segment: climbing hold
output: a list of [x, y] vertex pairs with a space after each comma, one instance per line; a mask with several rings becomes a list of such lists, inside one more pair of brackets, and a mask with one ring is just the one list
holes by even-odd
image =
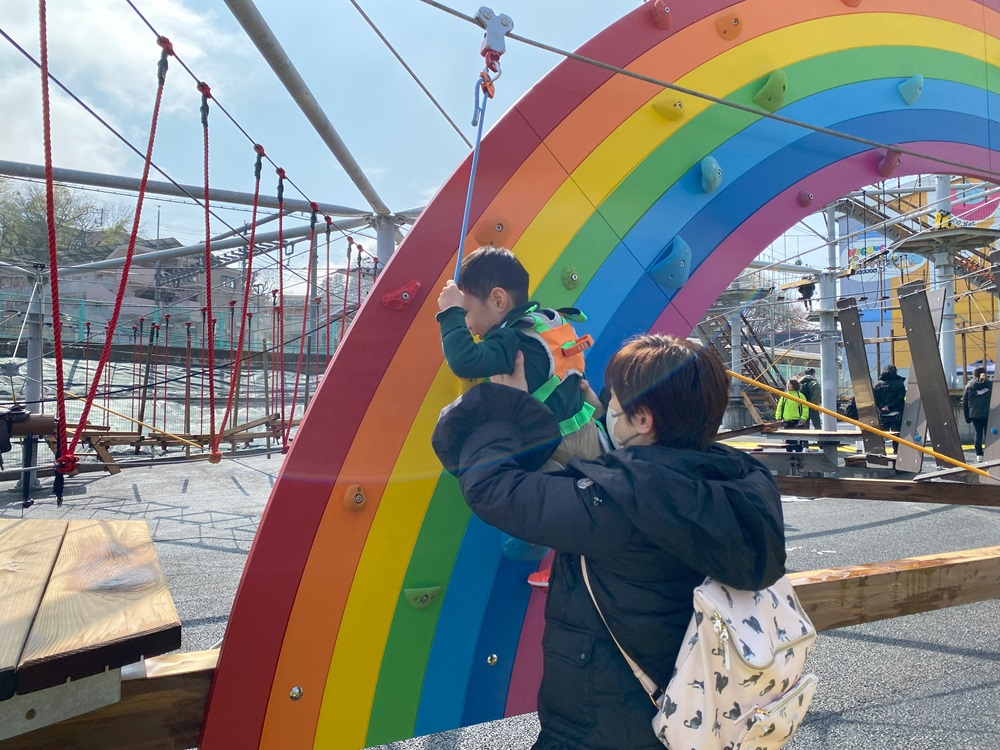
[[806, 191], [799, 191], [797, 196], [797, 200], [800, 206], [804, 207], [808, 207], [813, 201], [814, 197], [813, 193]]
[[419, 280], [413, 279], [405, 284], [399, 289], [383, 295], [382, 300], [383, 305], [392, 310], [404, 310], [409, 307], [421, 285]]
[[542, 546], [529, 543], [507, 534], [502, 534], [501, 539], [501, 550], [504, 556], [515, 561], [540, 561], [549, 551], [547, 547]]
[[901, 156], [900, 152], [893, 149], [887, 149], [885, 153], [878, 163], [877, 170], [882, 177], [890, 177], [901, 164]]
[[670, 9], [666, 4], [665, 0], [654, 0], [652, 7], [652, 17], [655, 24], [659, 29], [664, 31], [669, 30], [671, 24]]
[[655, 282], [669, 289], [679, 289], [687, 280], [690, 274], [690, 270], [692, 254], [689, 245], [678, 235], [673, 238], [651, 267], [649, 273]]
[[509, 222], [504, 216], [495, 216], [482, 222], [476, 229], [474, 235], [480, 246], [506, 247], [506, 241], [510, 233]]
[[902, 97], [908, 106], [915, 103], [921, 95], [924, 82], [923, 76], [918, 74], [903, 82], [898, 85], [898, 89]]
[[497, 654], [491, 654], [486, 658], [487, 665], [491, 666], [495, 666], [499, 660]]
[[701, 162], [701, 182], [702, 188], [707, 194], [712, 192], [722, 183], [722, 170], [715, 158], [711, 157], [705, 157]]
[[770, 112], [774, 112], [782, 106], [785, 98], [787, 87], [787, 76], [783, 70], [779, 69], [772, 72], [764, 85], [753, 98], [754, 103], [761, 108]]
[[990, 428], [991, 435], [997, 435], [998, 431], [999, 430], [995, 427]]
[[863, 0], [842, 0], [843, 4], [846, 6], [854, 8], [859, 7], [862, 1]]
[[741, 18], [738, 14], [730, 13], [716, 18], [715, 22], [715, 26], [718, 33], [724, 40], [731, 41], [737, 38], [740, 34], [742, 30], [742, 22]]
[[684, 118], [684, 111], [683, 102], [677, 97], [669, 92], [658, 97], [653, 101], [652, 106], [656, 112], [666, 119], [675, 121]]
[[360, 484], [355, 484], [350, 486], [346, 489], [343, 501], [345, 508], [349, 510], [360, 510], [365, 506], [367, 501], [366, 494], [363, 488]]
[[442, 591], [442, 586], [431, 586], [433, 587], [413, 588], [404, 588], [404, 596], [406, 600], [414, 609], [421, 610], [430, 606]]
[[289, 698], [294, 701], [300, 700], [303, 696], [304, 692], [301, 687], [295, 686], [289, 692]]
[[573, 266], [568, 266], [564, 268], [561, 276], [564, 287], [569, 290], [575, 289], [579, 283], [579, 275]]

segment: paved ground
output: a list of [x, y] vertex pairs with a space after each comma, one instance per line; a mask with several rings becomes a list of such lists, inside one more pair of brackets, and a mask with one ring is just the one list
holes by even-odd
[[[809, 665], [822, 681], [808, 720], [789, 747], [793, 750], [840, 748], [855, 750], [975, 750], [998, 747], [1000, 730], [1000, 600], [821, 633]], [[208, 649], [221, 638], [249, 547], [281, 457], [228, 459], [216, 467], [203, 462], [127, 470], [116, 476], [88, 476], [70, 481], [63, 509], [42, 495], [25, 517], [146, 519], [149, 523], [182, 621], [184, 650]], [[789, 566], [798, 571], [1000, 544], [1000, 509], [992, 509], [824, 499], [785, 498]], [[386, 746], [395, 750], [529, 750], [538, 728], [534, 715]], [[21, 517], [19, 494], [0, 491], [0, 517]]]

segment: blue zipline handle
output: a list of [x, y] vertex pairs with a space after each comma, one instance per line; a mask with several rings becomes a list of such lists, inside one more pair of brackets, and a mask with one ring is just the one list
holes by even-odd
[[482, 77], [477, 77], [475, 89], [475, 109], [472, 121], [473, 126], [478, 124], [477, 135], [473, 151], [473, 156], [470, 174], [469, 185], [464, 210], [461, 232], [459, 241], [456, 265], [453, 278], [457, 284], [462, 260], [465, 238], [468, 230], [469, 218], [482, 137], [485, 119], [486, 104], [490, 100], [488, 96], [480, 97], [482, 86]]

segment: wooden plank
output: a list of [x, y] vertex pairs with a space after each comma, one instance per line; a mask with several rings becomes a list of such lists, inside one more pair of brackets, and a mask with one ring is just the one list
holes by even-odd
[[113, 457], [106, 447], [96, 442], [93, 447], [98, 457], [107, 465], [105, 467], [110, 474], [119, 474], [122, 470], [117, 466]]
[[1000, 495], [995, 486], [941, 482], [920, 483], [909, 481], [870, 479], [776, 476], [775, 479], [782, 493], [806, 497], [822, 497], [960, 505], [971, 505], [991, 507], [1000, 507]]
[[[929, 441], [937, 453], [960, 461], [965, 459], [940, 354], [930, 309], [922, 279], [898, 286], [897, 293], [910, 348], [913, 369], [919, 377], [921, 401], [929, 432]], [[947, 468], [951, 466], [938, 459], [939, 468]]]
[[165, 653], [180, 647], [180, 623], [145, 521], [70, 521], [62, 546], [17, 669], [17, 693], [22, 694], [134, 662], [145, 656]]
[[[844, 353], [848, 364], [858, 416], [857, 420], [871, 427], [880, 428], [881, 424], [876, 406], [860, 319], [855, 298], [849, 297], [837, 300], [841, 331], [844, 344]], [[884, 439], [876, 434], [866, 431], [861, 435], [866, 453], [885, 453]]]
[[[927, 421], [920, 395], [917, 370], [911, 367], [909, 374], [904, 402], [900, 432], [903, 437], [914, 444], [923, 445], [928, 435]], [[902, 472], [917, 473], [921, 471], [925, 454], [904, 444], [898, 444], [896, 451], [896, 470]], [[939, 335], [945, 300], [945, 289], [936, 289], [927, 294], [935, 336]]]
[[233, 434], [243, 432], [248, 432], [253, 428], [262, 425], [268, 424], [281, 418], [279, 414], [271, 414], [264, 417], [256, 419], [246, 423], [235, 425], [221, 432], [221, 437], [226, 437]]
[[146, 659], [145, 663], [147, 676], [126, 681], [124, 669], [120, 702], [48, 727], [0, 742], [0, 750], [96, 750], [162, 750], [166, 748], [180, 750], [197, 746], [204, 719], [208, 696], [218, 657], [218, 649]]
[[818, 630], [826, 630], [997, 598], [1000, 593], [1000, 546], [910, 558], [892, 561], [789, 574], [797, 595]]
[[0, 700], [7, 700], [14, 694], [16, 686], [16, 668], [61, 545], [67, 526], [66, 521], [53, 521], [0, 519]]

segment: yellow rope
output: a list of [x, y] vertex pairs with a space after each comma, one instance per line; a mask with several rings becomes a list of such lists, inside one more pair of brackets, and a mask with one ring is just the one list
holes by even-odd
[[[160, 429], [98, 404], [95, 401], [92, 406], [136, 424], [176, 440], [187, 445], [195, 447], [200, 449], [204, 447], [201, 444], [194, 442]], [[81, 397], [67, 391], [67, 395], [78, 400], [86, 400]]]
[[815, 404], [803, 399], [792, 396], [759, 382], [750, 379], [740, 374], [727, 370], [729, 375], [750, 385], [761, 388], [775, 395], [806, 406], [809, 408], [834, 417], [838, 420], [847, 422], [863, 430], [871, 432], [882, 437], [902, 444], [947, 463], [984, 477], [992, 478], [988, 472], [939, 453], [931, 449], [918, 445], [898, 436], [893, 435]]

